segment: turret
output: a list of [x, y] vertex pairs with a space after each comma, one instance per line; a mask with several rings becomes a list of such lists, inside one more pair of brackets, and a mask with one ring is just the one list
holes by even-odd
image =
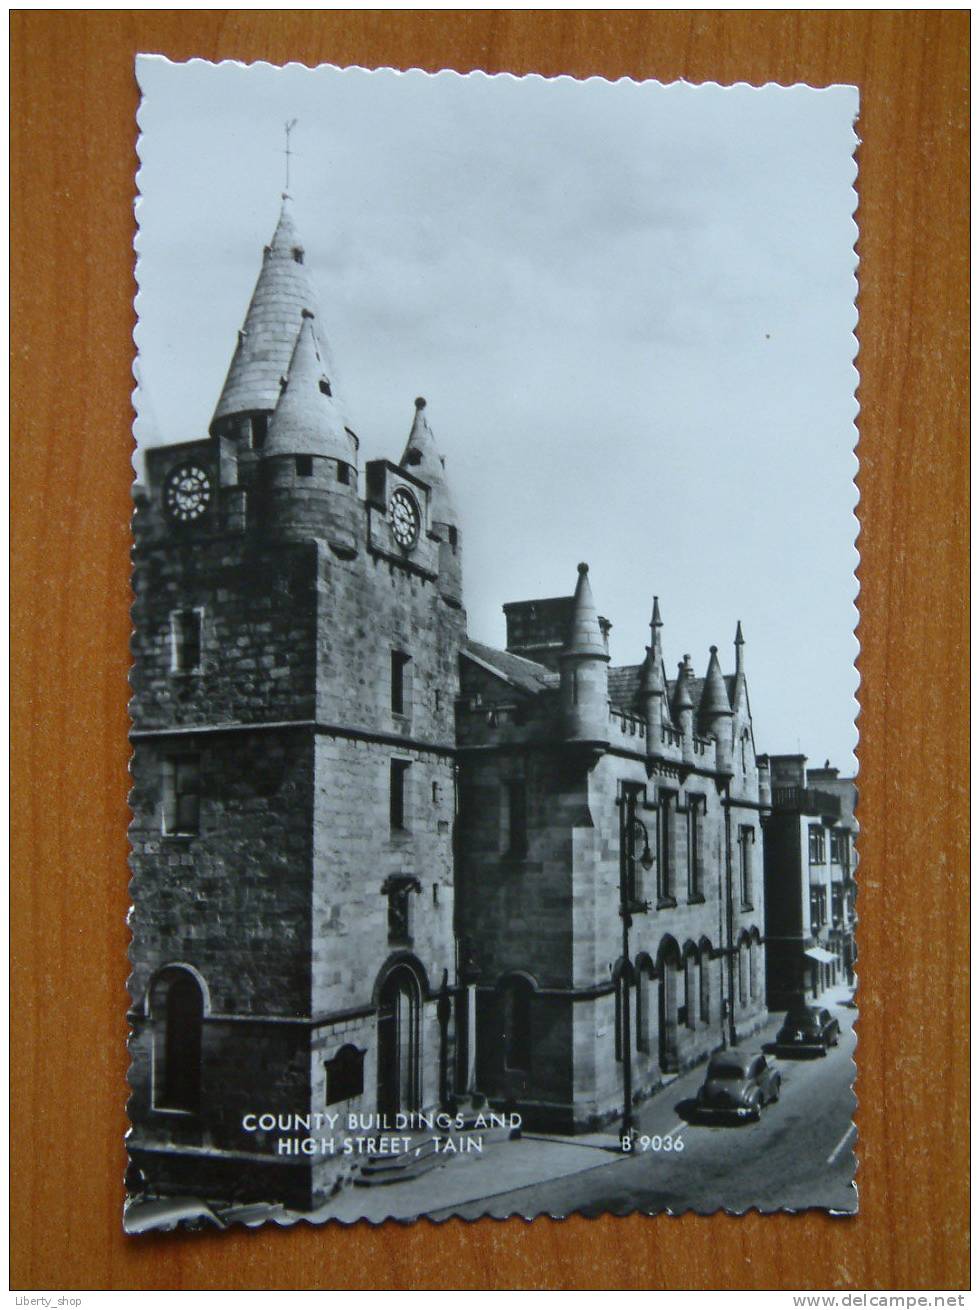
[[560, 673], [560, 692], [564, 734], [569, 741], [608, 742], [609, 733], [608, 667], [609, 657], [588, 578], [588, 565], [580, 562], [567, 639], [559, 657]]
[[401, 467], [427, 483], [431, 488], [430, 507], [430, 531], [439, 541], [439, 591], [448, 604], [458, 607], [462, 605], [462, 572], [461, 541], [456, 510], [451, 497], [445, 472], [445, 459], [439, 452], [427, 418], [427, 401], [420, 396], [415, 402], [415, 413], [413, 423], [401, 462]]
[[663, 674], [663, 660], [661, 642], [662, 620], [660, 614], [658, 598], [654, 596], [651, 623], [651, 638], [641, 676], [641, 698], [646, 722], [647, 750], [650, 755], [660, 749], [663, 728], [666, 716], [666, 689]]
[[673, 699], [672, 710], [675, 723], [682, 734], [682, 753], [685, 761], [692, 762], [694, 757], [693, 736], [693, 700], [691, 695], [690, 684], [693, 671], [690, 662], [690, 655], [685, 654], [684, 659], [678, 665], [678, 672]]
[[764, 807], [770, 807], [772, 803], [771, 774], [768, 755], [756, 756], [756, 763], [758, 772], [759, 804]]
[[732, 774], [733, 734], [733, 712], [727, 689], [718, 658], [716, 646], [711, 646], [709, 664], [705, 677], [699, 709], [699, 729], [702, 734], [713, 737], [716, 742], [716, 760], [718, 772]]
[[210, 428], [212, 435], [232, 439], [239, 452], [264, 448], [269, 422], [279, 400], [281, 380], [289, 368], [304, 310], [314, 315], [313, 333], [324, 376], [336, 398], [334, 370], [327, 343], [321, 332], [316, 298], [305, 262], [305, 252], [291, 213], [290, 197], [284, 193], [279, 219], [270, 244], [265, 248], [261, 268]]
[[323, 538], [340, 554], [352, 554], [356, 548], [355, 532], [357, 439], [349, 432], [338, 409], [318, 344], [313, 313], [303, 310], [301, 324], [262, 449], [260, 482], [262, 519], [267, 532], [294, 539]]

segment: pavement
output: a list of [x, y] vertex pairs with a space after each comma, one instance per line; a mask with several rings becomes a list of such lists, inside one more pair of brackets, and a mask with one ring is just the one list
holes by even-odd
[[[569, 1137], [535, 1134], [487, 1145], [482, 1153], [447, 1155], [436, 1168], [417, 1178], [383, 1187], [347, 1189], [306, 1218], [314, 1222], [407, 1220], [426, 1215], [431, 1219], [550, 1215], [679, 1211], [806, 1209], [814, 1206], [849, 1214], [858, 1208], [853, 1180], [853, 1024], [857, 1012], [845, 1006], [851, 991], [837, 987], [819, 999], [840, 1019], [842, 1042], [823, 1059], [775, 1059], [783, 1079], [781, 1100], [765, 1110], [759, 1122], [733, 1126], [693, 1123], [686, 1117], [705, 1072], [703, 1064], [681, 1075], [635, 1112], [639, 1150], [623, 1155], [615, 1123], [608, 1132]], [[748, 1044], [757, 1049], [773, 1039], [783, 1016], [776, 1014]]]

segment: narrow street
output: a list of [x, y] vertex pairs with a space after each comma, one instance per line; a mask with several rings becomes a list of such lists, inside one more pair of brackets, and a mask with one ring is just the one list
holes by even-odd
[[[696, 1210], [708, 1214], [722, 1207], [732, 1210], [822, 1207], [849, 1214], [857, 1209], [857, 1195], [851, 1184], [855, 1138], [851, 1123], [855, 1102], [851, 1087], [855, 1041], [853, 1025], [857, 1012], [838, 1003], [829, 1006], [841, 1024], [841, 1042], [823, 1058], [774, 1059], [782, 1077], [781, 1100], [765, 1109], [760, 1122], [741, 1125], [690, 1123], [685, 1117], [704, 1074], [703, 1066], [686, 1073], [638, 1112], [638, 1134], [653, 1139], [662, 1149], [642, 1151], [632, 1156], [612, 1156], [609, 1165], [431, 1214], [435, 1220], [453, 1213], [466, 1218], [520, 1216], [649, 1212]], [[761, 1037], [768, 1040], [774, 1024]], [[668, 1136], [672, 1149], [662, 1148]]]

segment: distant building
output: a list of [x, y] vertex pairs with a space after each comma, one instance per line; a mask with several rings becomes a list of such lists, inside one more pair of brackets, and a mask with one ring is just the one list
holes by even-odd
[[843, 778], [828, 763], [821, 769], [807, 769], [805, 755], [768, 756], [772, 793], [772, 811], [763, 822], [767, 929], [767, 991], [770, 1008], [783, 1010], [796, 995], [815, 997], [831, 985], [854, 982], [855, 949], [855, 888], [856, 786], [854, 778]]

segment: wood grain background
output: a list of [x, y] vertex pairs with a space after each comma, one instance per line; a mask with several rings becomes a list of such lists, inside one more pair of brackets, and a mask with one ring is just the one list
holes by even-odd
[[[966, 12], [360, 12], [18, 12], [12, 14], [12, 679], [12, 1286], [18, 1289], [360, 1287], [963, 1288], [968, 1285], [967, 259], [969, 16]], [[136, 83], [131, 69], [136, 51], [205, 57], [689, 80], [858, 83], [862, 96], [860, 167], [861, 817], [860, 1216], [616, 1218], [311, 1228], [133, 1240], [121, 1233], [125, 1072], [128, 575]]]

